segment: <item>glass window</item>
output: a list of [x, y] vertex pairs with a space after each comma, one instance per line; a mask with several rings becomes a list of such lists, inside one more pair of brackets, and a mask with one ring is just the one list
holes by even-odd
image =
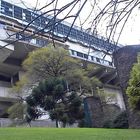
[[63, 35], [64, 32], [62, 24], [58, 24], [57, 28], [58, 32], [58, 33]]
[[113, 66], [112, 62], [108, 62], [110, 66]]
[[75, 29], [71, 29], [70, 34], [69, 36], [75, 39], [77, 38], [77, 34]]
[[32, 39], [26, 35], [18, 33], [16, 35], [17, 40], [18, 39], [24, 41], [28, 41], [28, 42]]
[[15, 6], [14, 7], [14, 17], [18, 19], [21, 19], [22, 21], [22, 8]]
[[94, 61], [94, 57], [92, 56], [91, 55], [91, 60]]
[[71, 54], [74, 55], [75, 55], [74, 50], [71, 50]]
[[83, 32], [81, 31], [77, 31], [77, 38], [78, 40], [83, 42], [84, 38], [83, 37]]
[[41, 17], [41, 27], [43, 27], [43, 29], [46, 25], [46, 18], [45, 17]]
[[45, 46], [46, 44], [47, 46], [47, 41], [45, 40], [40, 39], [36, 39], [36, 44], [40, 46], [41, 47]]
[[87, 33], [84, 33], [84, 42], [88, 44], [91, 44], [89, 36]]
[[77, 52], [77, 56], [82, 57], [83, 57], [83, 53]]
[[88, 59], [88, 55], [86, 54], [84, 54], [84, 58]]
[[100, 59], [98, 58], [96, 58], [96, 61], [100, 63]]
[[[35, 20], [33, 22], [34, 25], [36, 25], [36, 26], [40, 26], [41, 21], [40, 21], [40, 17], [38, 17], [39, 15], [38, 14], [32, 13], [32, 16], [31, 16], [32, 20]], [[37, 17], [38, 17], [38, 18]]]
[[63, 25], [64, 30], [63, 34], [64, 32], [64, 36], [67, 36], [69, 32], [70, 28], [69, 26], [65, 25]]
[[1, 12], [5, 14], [6, 15], [13, 17], [13, 8], [12, 4], [8, 3], [4, 1], [1, 1]]
[[30, 22], [31, 20], [31, 12], [25, 9], [23, 9], [23, 16], [25, 21]]

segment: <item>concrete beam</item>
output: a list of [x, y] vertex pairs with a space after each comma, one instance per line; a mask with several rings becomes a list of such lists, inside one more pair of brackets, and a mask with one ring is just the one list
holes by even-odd
[[[3, 62], [9, 55], [10, 57], [10, 55], [14, 50], [14, 46], [12, 45], [8, 45], [9, 44], [3, 41], [0, 41], [0, 62]], [[4, 46], [7, 45], [9, 46], [7, 46], [3, 48], [3, 46]], [[2, 48], [2, 49], [1, 50], [1, 48]]]
[[104, 77], [100, 80], [103, 81], [104, 84], [110, 84], [108, 83], [117, 77], [117, 75], [115, 71], [113, 71], [108, 73], [104, 76], [106, 77]]
[[19, 66], [20, 68], [22, 61], [21, 59], [11, 58], [13, 57], [9, 57], [3, 62], [6, 64], [7, 64], [15, 66]]
[[14, 97], [16, 98], [4, 97], [0, 97], [0, 103], [5, 103], [3, 104], [10, 103], [16, 103], [18, 100], [18, 98]]
[[115, 86], [120, 86], [120, 84], [118, 76], [114, 79], [112, 80], [114, 81], [112, 81]]
[[101, 67], [99, 69], [98, 67], [95, 71], [94, 69], [90, 76], [91, 77], [96, 76], [97, 78], [101, 78], [104, 73], [105, 73], [106, 69], [107, 68]]

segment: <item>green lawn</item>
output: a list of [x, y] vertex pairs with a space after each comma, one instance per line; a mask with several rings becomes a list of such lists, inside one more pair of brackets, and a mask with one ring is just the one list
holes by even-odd
[[68, 128], [64, 129], [58, 128], [60, 129], [52, 128], [0, 128], [0, 140], [140, 140], [140, 130], [128, 130], [110, 129], [99, 129], [77, 128]]

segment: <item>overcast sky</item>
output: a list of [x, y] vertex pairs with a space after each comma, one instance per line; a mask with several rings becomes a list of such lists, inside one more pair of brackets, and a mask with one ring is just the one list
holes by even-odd
[[[125, 45], [136, 44], [140, 44], [140, 11], [136, 10], [133, 13], [133, 14], [127, 23], [124, 29], [120, 39], [119, 42], [121, 44]], [[91, 1], [93, 0], [89, 0], [89, 1], [85, 6], [83, 9], [82, 13], [81, 11], [80, 19], [84, 21], [84, 19], [88, 16], [88, 12], [89, 13], [91, 9], [90, 5], [90, 1]], [[12, 3], [17, 4], [21, 4], [21, 1], [25, 2], [25, 3], [28, 7], [35, 6], [37, 0], [29, 0], [31, 1], [27, 0], [7, 0], [5, 1], [12, 1]], [[36, 7], [41, 7], [46, 4], [46, 3], [51, 0], [38, 0], [38, 6]], [[58, 5], [59, 6], [60, 6], [64, 5], [70, 1], [72, 0], [59, 0]], [[84, 27], [87, 28], [88, 28], [89, 25], [90, 27], [89, 21], [86, 22]], [[106, 1], [107, 0], [99, 0], [102, 1], [102, 5], [104, 5]], [[76, 23], [76, 25], [79, 25], [79, 20], [77, 20]], [[77, 8], [72, 12], [76, 12], [76, 11], [78, 7]], [[62, 15], [60, 16], [62, 16], [66, 13], [62, 13]], [[68, 22], [71, 22], [71, 20], [68, 20]]]

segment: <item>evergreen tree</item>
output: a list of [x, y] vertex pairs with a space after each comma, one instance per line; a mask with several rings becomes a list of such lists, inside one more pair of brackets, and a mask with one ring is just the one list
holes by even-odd
[[27, 104], [27, 115], [26, 119], [29, 121], [34, 120], [41, 116], [45, 113], [48, 112], [51, 120], [55, 120], [56, 121], [56, 125], [58, 128], [58, 122], [62, 122], [64, 128], [66, 125], [67, 124], [72, 124], [76, 122], [76, 121], [80, 121], [84, 116], [82, 105], [82, 101], [80, 97], [75, 91], [67, 91], [67, 86], [66, 81], [62, 78], [51, 78], [49, 79], [39, 83], [39, 85], [33, 89], [32, 94], [30, 95], [26, 98]]
[[140, 54], [138, 57], [138, 62], [135, 64], [134, 65], [132, 69], [130, 79], [129, 81], [129, 85], [126, 92], [127, 92], [128, 98], [130, 105], [132, 108], [132, 109], [140, 111]]

